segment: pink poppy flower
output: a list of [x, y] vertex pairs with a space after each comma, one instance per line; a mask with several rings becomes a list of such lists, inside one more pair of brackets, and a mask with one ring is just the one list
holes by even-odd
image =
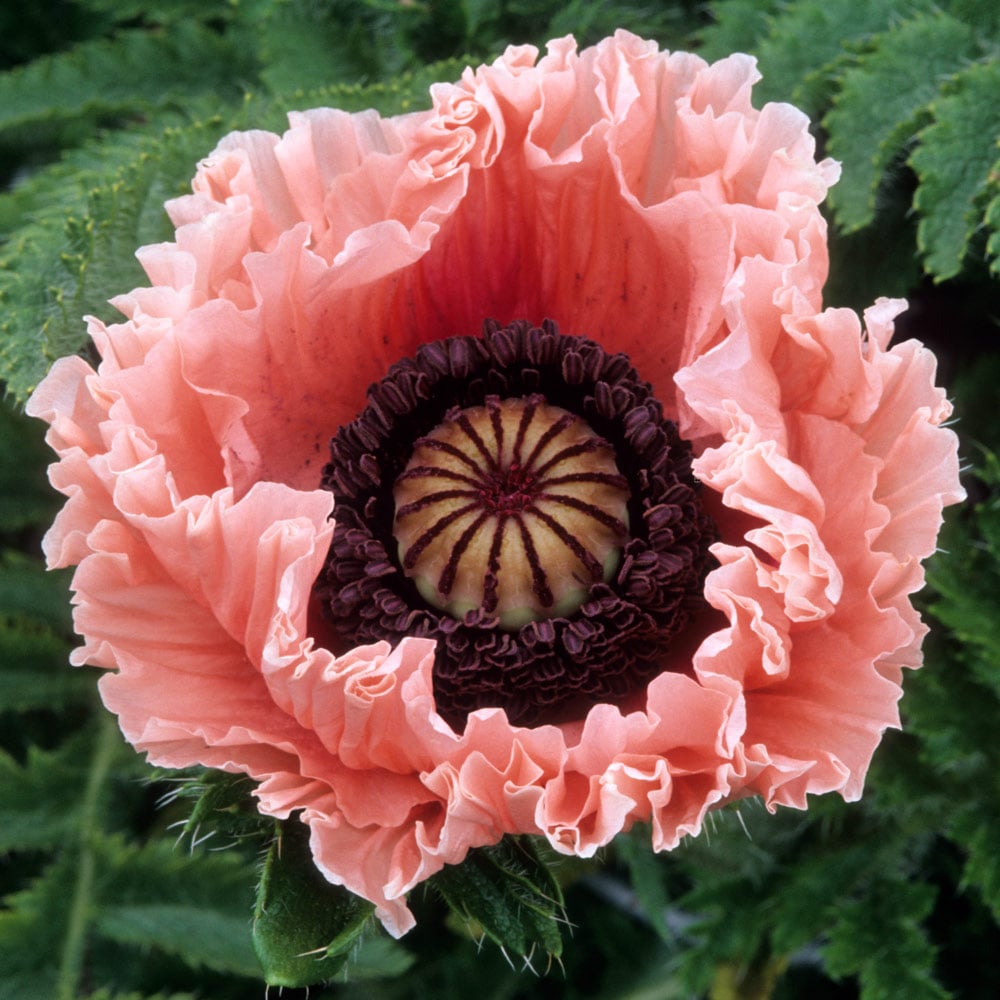
[[864, 315], [821, 307], [828, 260], [819, 203], [839, 171], [832, 161], [816, 162], [805, 116], [788, 105], [751, 106], [754, 60], [738, 54], [711, 65], [622, 32], [580, 53], [571, 37], [550, 42], [546, 56], [525, 45], [432, 91], [432, 110], [395, 118], [320, 109], [291, 115], [287, 133], [233, 133], [199, 166], [191, 194], [168, 203], [177, 241], [138, 251], [151, 284], [113, 300], [125, 322], [89, 324], [102, 363], [62, 358], [32, 396], [29, 411], [51, 423], [52, 483], [69, 497], [44, 543], [51, 566], [75, 565], [75, 625], [85, 640], [72, 662], [106, 668], [100, 692], [131, 743], [161, 767], [206, 766], [253, 776], [262, 813], [307, 822], [315, 861], [327, 878], [373, 901], [385, 926], [398, 936], [412, 925], [405, 894], [436, 871], [510, 832], [540, 835], [563, 853], [588, 856], [637, 821], [649, 822], [657, 851], [700, 829], [707, 811], [743, 795], [801, 808], [813, 792], [857, 797], [882, 731], [897, 724], [902, 668], [919, 666], [923, 627], [911, 604], [947, 504], [960, 500], [955, 435], [940, 426], [950, 412], [928, 351], [914, 341], [888, 346], [902, 302], [881, 300]]

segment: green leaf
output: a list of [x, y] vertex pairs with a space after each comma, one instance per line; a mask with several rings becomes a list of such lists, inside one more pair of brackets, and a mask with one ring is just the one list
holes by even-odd
[[[81, 976], [96, 874], [99, 820], [107, 803], [110, 776], [122, 745], [121, 735], [110, 721], [103, 718], [92, 736], [92, 746], [87, 754], [79, 754], [83, 774], [70, 790], [63, 788], [60, 797], [49, 802], [47, 807], [72, 813], [72, 832], [65, 835], [60, 853], [25, 889], [6, 898], [0, 914], [0, 999], [35, 995], [65, 1000], [75, 997]], [[14, 789], [15, 808], [20, 804]]]
[[[624, 27], [641, 37], [655, 39], [663, 49], [688, 50], [696, 30], [703, 21], [695, 4], [685, 3], [641, 2], [614, 4], [592, 0], [567, 0], [562, 3], [545, 5], [545, 15], [551, 18], [543, 30], [535, 33], [531, 40], [542, 44], [549, 39], [573, 34], [580, 48], [593, 45]], [[508, 41], [518, 42], [524, 38], [524, 31], [509, 21], [505, 24], [502, 15], [482, 18], [475, 51], [485, 54]], [[509, 4], [507, 10], [516, 9], [513, 4]], [[503, 5], [493, 4], [503, 12]]]
[[[1000, 633], [990, 626], [1000, 612], [1000, 488], [1000, 457], [986, 450], [976, 477], [991, 493], [961, 519], [954, 515], [946, 522], [940, 544], [947, 554], [947, 558], [936, 558], [929, 567], [928, 578], [936, 593], [928, 606], [932, 614], [952, 631], [962, 644], [964, 653], [970, 661], [968, 669], [977, 681], [996, 698], [1000, 700]], [[984, 374], [997, 371], [998, 365], [984, 366]]]
[[101, 989], [96, 992], [87, 995], [83, 1000], [201, 1000], [200, 996], [193, 993], [159, 992], [154, 995], [136, 992], [122, 993], [105, 989]]
[[0, 752], [0, 852], [34, 850], [57, 847], [71, 837], [79, 822], [81, 805], [79, 792], [87, 777], [90, 761], [92, 738], [90, 733], [84, 732], [69, 740], [54, 751], [48, 752], [35, 747], [30, 748], [27, 759], [23, 766], [6, 753]]
[[55, 6], [51, 3], [39, 4], [7, 4], [0, 4], [0, 67], [4, 68], [29, 61], [41, 53], [54, 51], [77, 40], [100, 36], [108, 28], [108, 19], [103, 15], [79, 9], [74, 3]]
[[288, 110], [319, 107], [335, 107], [351, 113], [373, 109], [385, 117], [430, 108], [429, 90], [433, 83], [458, 79], [470, 61], [464, 58], [446, 60], [429, 64], [388, 79], [364, 85], [339, 83], [315, 88], [306, 88], [281, 94], [278, 98], [257, 96], [250, 98], [230, 127], [235, 128], [265, 128], [281, 132], [287, 125], [285, 117]]
[[65, 571], [47, 571], [39, 559], [34, 559], [17, 552], [10, 551], [0, 555], [0, 613], [32, 620], [68, 636], [72, 629], [68, 590], [69, 576]]
[[120, 838], [104, 837], [97, 850], [98, 876], [96, 880], [94, 933], [116, 942], [169, 952], [193, 968], [207, 968], [249, 977], [260, 977], [260, 967], [251, 944], [250, 924], [253, 900], [254, 867], [237, 852], [182, 853], [167, 841], [155, 841], [142, 847], [125, 844]]
[[830, 273], [823, 292], [824, 306], [846, 306], [860, 313], [880, 296], [905, 297], [919, 284], [921, 273], [919, 258], [914, 249], [917, 221], [911, 210], [911, 190], [904, 184], [887, 183], [880, 185], [876, 197], [875, 217], [871, 226], [847, 234], [834, 226], [829, 233]]
[[713, 24], [702, 32], [698, 52], [705, 60], [712, 62], [736, 52], [755, 52], [770, 29], [774, 18], [785, 5], [781, 0], [726, 0], [711, 4], [710, 8]]
[[[116, 953], [112, 945], [172, 954], [193, 969], [214, 969], [232, 975], [258, 978], [261, 973], [250, 942], [250, 919], [253, 895], [253, 865], [237, 854], [186, 854], [175, 850], [169, 842], [156, 841], [144, 846], [129, 844], [120, 836], [105, 834], [93, 840], [82, 855], [68, 836], [68, 847], [26, 889], [5, 899], [6, 910], [0, 914], [0, 998], [78, 995], [68, 990], [78, 976], [72, 960], [68, 960], [65, 942], [77, 940], [90, 956], [92, 983], [96, 967], [104, 968]], [[81, 871], [87, 871], [81, 907], [66, 907], [81, 879]], [[69, 951], [79, 957], [75, 943]]]
[[[1000, 275], [1000, 192], [990, 202], [985, 210], [984, 220], [989, 231], [989, 235], [986, 247], [987, 256], [991, 259], [990, 269], [994, 275]], [[1000, 189], [1000, 182], [994, 177], [991, 184]]]
[[4, 898], [4, 907], [0, 911], [0, 1000], [23, 1000], [28, 997], [61, 997], [56, 987], [61, 971], [61, 945], [66, 935], [70, 909], [66, 905], [67, 889], [73, 885], [78, 856], [74, 850], [67, 850], [25, 889]]
[[799, 0], [788, 5], [772, 19], [770, 31], [757, 47], [763, 79], [756, 93], [758, 100], [791, 101], [812, 117], [819, 114], [846, 59], [853, 53], [868, 45], [903, 15], [910, 16], [933, 8], [932, 0], [908, 0], [904, 12], [898, 0]]
[[652, 850], [648, 824], [636, 825], [630, 833], [619, 838], [616, 845], [618, 853], [628, 869], [632, 888], [639, 904], [655, 930], [664, 941], [672, 941], [674, 937], [667, 924], [666, 915], [670, 900], [664, 879], [666, 865]]
[[978, 227], [984, 222], [978, 203], [990, 184], [1000, 184], [1000, 100], [1000, 62], [990, 61], [969, 67], [957, 76], [949, 93], [931, 104], [934, 122], [919, 133], [919, 144], [909, 159], [920, 181], [913, 203], [921, 217], [917, 232], [918, 247], [925, 258], [926, 269], [939, 281], [956, 276], [960, 271], [969, 244]]
[[977, 51], [974, 30], [967, 25], [945, 15], [912, 18], [877, 38], [874, 49], [859, 58], [856, 65], [845, 73], [833, 108], [823, 120], [829, 135], [829, 153], [843, 162], [842, 180], [831, 190], [830, 201], [839, 224], [849, 232], [867, 225], [874, 219], [877, 191], [890, 164], [897, 158], [922, 121], [929, 115], [928, 107], [949, 75], [957, 72]]
[[[1000, 925], [1000, 854], [997, 850], [997, 845], [1000, 841], [1000, 819], [995, 812], [980, 808], [977, 804], [959, 811], [949, 829], [949, 833], [966, 851], [966, 860], [963, 872], [964, 887], [972, 886], [980, 892], [984, 901], [991, 911], [996, 922]], [[995, 774], [986, 777], [987, 783], [992, 776], [994, 785], [993, 800], [1000, 796], [1000, 791]]]
[[[1000, 710], [1000, 638], [994, 625], [1000, 615], [1000, 456], [984, 449], [969, 490], [981, 499], [948, 517], [940, 543], [943, 550], [936, 554], [929, 567], [928, 579], [935, 592], [927, 604], [932, 615], [951, 632], [932, 633], [931, 655], [944, 647], [946, 654], [938, 656], [908, 705], [916, 729], [924, 738], [926, 756], [947, 781], [948, 803], [945, 824], [948, 833], [966, 853], [963, 883], [976, 889], [1000, 923], [1000, 856], [995, 848], [1000, 839], [1000, 820], [992, 805], [1000, 796], [1000, 753], [993, 735]], [[995, 390], [1000, 364], [994, 356], [975, 365], [956, 382], [969, 408], [969, 417], [980, 434], [996, 423]], [[983, 413], [971, 404], [979, 400]]]
[[309, 847], [307, 827], [296, 819], [278, 825], [279, 833], [268, 852], [259, 884], [253, 926], [253, 945], [269, 985], [303, 987], [330, 980], [341, 970], [374, 911], [374, 906], [340, 886], [329, 883], [315, 866]]
[[563, 919], [564, 900], [558, 882], [529, 839], [507, 837], [497, 845], [471, 850], [462, 864], [448, 866], [434, 876], [432, 883], [455, 913], [472, 924], [504, 950], [529, 960], [539, 946], [548, 956], [558, 957], [563, 949], [559, 923]]
[[96, 139], [92, 136], [81, 148], [66, 151], [61, 160], [19, 178], [10, 190], [0, 192], [0, 237], [7, 241], [16, 230], [51, 216], [53, 220], [62, 218], [68, 202], [74, 199], [84, 206], [91, 186], [113, 176], [116, 170], [127, 165], [137, 154], [136, 144], [138, 132], [120, 131]]
[[73, 669], [69, 665], [71, 623], [67, 572], [47, 573], [38, 559], [31, 559], [16, 552], [8, 552], [0, 556], [0, 712], [7, 714], [8, 733], [11, 727], [9, 714], [34, 710], [52, 711], [93, 700], [95, 677], [86, 672]]
[[414, 966], [416, 957], [384, 933], [365, 935], [351, 954], [349, 965], [344, 969], [343, 980], [352, 982], [357, 981], [400, 977]]
[[0, 618], [0, 662], [4, 663], [0, 676], [0, 705], [5, 713], [63, 709], [92, 702], [94, 696], [95, 678], [86, 672], [68, 667], [68, 647], [64, 641], [32, 625]]
[[108, 115], [135, 111], [199, 94], [239, 95], [243, 81], [255, 72], [251, 53], [195, 20], [184, 20], [161, 32], [139, 29], [124, 30], [110, 39], [86, 41], [65, 52], [39, 58], [23, 67], [0, 74], [0, 132], [30, 123], [56, 118], [71, 118], [93, 114]]
[[[5, 535], [29, 526], [44, 524], [50, 520], [58, 502], [57, 496], [38, 473], [53, 457], [45, 445], [43, 425], [15, 412], [7, 401], [0, 401], [0, 527]], [[0, 594], [0, 609], [8, 606]]]
[[935, 891], [931, 886], [887, 873], [872, 883], [865, 895], [839, 908], [823, 953], [829, 973], [835, 977], [856, 975], [860, 978], [862, 1000], [887, 1000], [894, 997], [905, 997], [909, 1000], [942, 1000], [950, 995], [933, 977], [934, 953], [922, 925], [934, 905]]
[[196, 17], [206, 20], [211, 18], [213, 22], [232, 17], [240, 3], [229, 0], [158, 0], [154, 5], [145, 0], [76, 0], [77, 4], [91, 15], [100, 14], [110, 15], [119, 24], [141, 20], [148, 23], [165, 25], [178, 23]]
[[831, 839], [826, 843], [812, 844], [783, 871], [778, 874], [768, 909], [769, 927], [772, 949], [775, 954], [789, 956], [819, 937], [829, 925], [847, 893], [868, 873], [877, 868], [881, 860], [880, 851], [860, 836], [856, 838]]
[[993, 37], [1000, 35], [1000, 7], [992, 0], [950, 0], [947, 6], [951, 15], [975, 26], [984, 36]]
[[316, 86], [316, 81], [354, 83], [399, 74], [411, 55], [405, 46], [405, 21], [421, 17], [423, 13], [418, 7], [401, 8], [394, 19], [381, 18], [363, 4], [328, 3], [319, 4], [303, 0], [280, 0], [272, 4], [263, 25], [253, 25], [255, 42], [260, 46], [261, 79], [272, 93], [279, 94]]
[[101, 989], [96, 992], [87, 995], [83, 1000], [201, 1000], [203, 994], [170, 992], [170, 993], [159, 992], [154, 995], [136, 992], [122, 993], [106, 989]]
[[481, 25], [485, 22], [497, 16], [497, 4], [491, 0], [461, 0], [460, 5], [465, 17], [466, 29], [466, 36], [471, 37], [475, 36]]

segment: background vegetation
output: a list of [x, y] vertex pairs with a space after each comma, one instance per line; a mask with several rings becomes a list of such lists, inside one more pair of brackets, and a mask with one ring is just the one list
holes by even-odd
[[[714, 58], [739, 49], [757, 54], [764, 77], [759, 100], [791, 100], [811, 114], [822, 147], [845, 165], [829, 203], [834, 264], [828, 303], [864, 307], [878, 294], [907, 295], [913, 304], [900, 332], [933, 345], [956, 402], [970, 502], [952, 513], [921, 602], [932, 625], [926, 669], [908, 678], [904, 730], [884, 740], [861, 803], [816, 799], [807, 813], [768, 814], [754, 802], [717, 815], [704, 835], [664, 857], [649, 853], [641, 830], [593, 863], [552, 859], [527, 842], [503, 845], [414, 895], [420, 926], [400, 943], [390, 941], [351, 901], [334, 895], [314, 921], [334, 913], [323, 972], [337, 981], [311, 991], [312, 999], [353, 995], [361, 979], [366, 997], [775, 998], [993, 998], [1000, 991], [1000, 788], [1000, 475], [997, 388], [1000, 383], [1000, 7], [989, 0], [802, 0], [618, 3], [601, 0], [52, 0], [0, 6], [0, 378], [8, 387], [0, 421], [0, 1000], [260, 997], [264, 963], [287, 984], [315, 977], [259, 922], [255, 952], [250, 931], [261, 870], [270, 909], [294, 905], [313, 890], [287, 891], [271, 834], [244, 811], [245, 788], [235, 781], [179, 782], [154, 775], [127, 746], [96, 698], [93, 675], [66, 668], [73, 641], [65, 576], [42, 570], [39, 540], [59, 503], [45, 484], [42, 430], [20, 414], [21, 403], [56, 356], [84, 348], [83, 313], [112, 317], [105, 299], [142, 281], [133, 249], [171, 236], [161, 203], [186, 189], [195, 163], [233, 127], [281, 128], [286, 109], [327, 103], [393, 112], [427, 105], [427, 84], [496, 54], [508, 42], [543, 41], [571, 31], [586, 45], [620, 27]], [[284, 859], [302, 847], [285, 831]]]

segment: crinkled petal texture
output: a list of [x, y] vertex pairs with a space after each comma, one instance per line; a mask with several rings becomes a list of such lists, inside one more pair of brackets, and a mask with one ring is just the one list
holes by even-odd
[[[810, 792], [857, 796], [880, 733], [896, 723], [902, 668], [918, 666], [923, 629], [908, 596], [922, 584], [921, 560], [933, 550], [943, 505], [960, 499], [955, 435], [939, 426], [949, 413], [928, 352], [915, 342], [887, 346], [901, 302], [880, 301], [865, 317], [821, 307], [827, 260], [819, 203], [838, 172], [831, 162], [816, 163], [805, 116], [786, 104], [751, 108], [754, 60], [738, 54], [713, 65], [622, 33], [580, 53], [571, 38], [551, 42], [546, 55], [524, 46], [434, 91], [431, 111], [391, 119], [324, 109], [292, 115], [286, 134], [233, 133], [200, 165], [191, 194], [169, 204], [177, 241], [139, 251], [151, 284], [114, 301], [127, 321], [89, 326], [103, 361], [96, 373], [80, 358], [60, 360], [29, 402], [60, 456], [50, 478], [69, 498], [45, 542], [52, 566], [75, 564], [76, 626], [86, 641], [74, 661], [109, 668], [100, 689], [130, 741], [160, 766], [204, 765], [253, 775], [262, 811], [282, 818], [298, 811], [310, 827], [315, 861], [328, 878], [376, 902], [381, 920], [397, 935], [412, 924], [405, 893], [435, 871], [509, 832], [541, 834], [559, 851], [588, 856], [636, 821], [649, 821], [657, 850], [699, 830], [707, 810], [742, 794], [801, 808]], [[695, 471], [721, 533], [687, 664], [656, 676], [635, 712], [598, 704], [578, 723], [514, 728], [500, 709], [477, 710], [459, 734], [434, 712], [431, 638], [330, 653], [309, 617], [310, 589], [330, 546], [334, 498], [317, 487], [330, 436], [365, 405], [365, 387], [427, 340], [478, 332], [484, 318], [552, 320], [628, 355], [696, 451]]]

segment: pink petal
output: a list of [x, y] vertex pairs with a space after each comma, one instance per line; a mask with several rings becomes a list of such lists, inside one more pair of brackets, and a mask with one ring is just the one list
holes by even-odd
[[[934, 356], [913, 342], [888, 347], [901, 301], [881, 300], [864, 315], [821, 308], [828, 261], [820, 202], [839, 171], [830, 160], [817, 163], [806, 117], [787, 105], [752, 106], [755, 61], [739, 54], [712, 65], [621, 32], [580, 53], [571, 37], [551, 41], [545, 56], [525, 45], [432, 90], [432, 109], [395, 118], [322, 109], [293, 114], [285, 134], [233, 133], [199, 167], [191, 193], [168, 204], [177, 238], [137, 253], [152, 285], [115, 298], [124, 322], [88, 326], [102, 360], [96, 372], [80, 358], [58, 361], [29, 402], [58, 457], [49, 478], [69, 498], [44, 542], [50, 565], [75, 565], [75, 623], [85, 642], [72, 659], [105, 668], [100, 691], [132, 743], [162, 766], [206, 765], [253, 775], [261, 812], [308, 823], [314, 859], [327, 878], [371, 900], [394, 935], [413, 926], [405, 894], [435, 872], [509, 833], [543, 835], [556, 850], [588, 857], [637, 822], [649, 822], [657, 851], [699, 831], [709, 810], [744, 795], [802, 808], [808, 795], [833, 790], [856, 798], [884, 728], [895, 725], [903, 668], [919, 666], [923, 627], [909, 597], [924, 581], [920, 560], [933, 551], [944, 505], [960, 500], [955, 435], [941, 428], [951, 409], [934, 382]], [[457, 732], [435, 710], [433, 637], [349, 648], [310, 612], [311, 586], [327, 557], [337, 504], [319, 485], [331, 435], [364, 407], [367, 387], [428, 340], [478, 332], [487, 318], [544, 320], [628, 354], [695, 451], [694, 469], [719, 534], [704, 605], [645, 690], [559, 725], [513, 726], [502, 709], [478, 709]]]

